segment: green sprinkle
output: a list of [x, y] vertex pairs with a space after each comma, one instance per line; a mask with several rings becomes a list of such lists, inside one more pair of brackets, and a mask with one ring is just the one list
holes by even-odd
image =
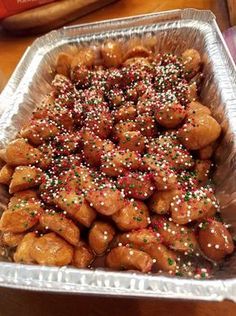
[[169, 258], [168, 259], [168, 263], [169, 265], [173, 265], [174, 261], [173, 259]]

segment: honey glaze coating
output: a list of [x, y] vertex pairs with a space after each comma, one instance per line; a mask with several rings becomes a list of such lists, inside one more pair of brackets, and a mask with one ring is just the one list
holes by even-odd
[[0, 243], [5, 247], [11, 247], [14, 262], [59, 266], [70, 265], [79, 268], [85, 268], [105, 262], [105, 267], [114, 270], [137, 270], [144, 273], [161, 272], [199, 278], [199, 265], [208, 271], [204, 276], [212, 276], [208, 267], [212, 262], [220, 262], [234, 251], [233, 240], [225, 224], [219, 223], [220, 209], [211, 180], [212, 158], [221, 134], [221, 127], [208, 105], [199, 100], [203, 65], [201, 56], [197, 50], [190, 48], [178, 55], [157, 52], [156, 39], [152, 36], [152, 40], [133, 38], [125, 42], [121, 40], [108, 40], [101, 44], [60, 53], [55, 60], [55, 74], [49, 94], [39, 101], [30, 121], [20, 131], [17, 138], [0, 151], [0, 158], [3, 164], [0, 174], [0, 183], [7, 186], [12, 197], [0, 220]]

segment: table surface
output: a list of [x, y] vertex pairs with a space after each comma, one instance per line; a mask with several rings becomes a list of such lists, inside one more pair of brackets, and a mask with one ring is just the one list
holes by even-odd
[[[219, 303], [211, 302], [179, 301], [152, 299], [129, 299], [79, 296], [50, 294], [4, 289], [0, 289], [0, 316], [22, 315], [26, 316], [37, 315], [49, 316], [72, 315], [77, 314], [81, 316], [101, 316], [105, 315], [120, 316], [132, 315], [139, 316], [169, 316], [173, 315], [177, 316], [181, 315], [202, 316], [231, 316], [236, 315], [236, 304], [227, 301]], [[209, 9], [213, 11], [217, 18], [218, 23], [222, 31], [229, 27], [229, 21], [226, 3], [224, 0], [164, 0], [121, 0], [104, 8], [79, 19], [72, 23], [84, 23], [101, 20], [155, 12], [173, 9], [192, 7], [199, 9]], [[15, 37], [5, 34], [0, 30], [0, 67], [5, 77], [5, 81], [9, 78], [25, 50], [32, 42], [35, 38], [34, 36], [24, 37]]]

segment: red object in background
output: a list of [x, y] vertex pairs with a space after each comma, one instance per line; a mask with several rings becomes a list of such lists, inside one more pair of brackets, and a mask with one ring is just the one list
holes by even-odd
[[48, 3], [56, 1], [54, 0], [0, 0], [0, 19], [4, 18], [8, 16], [13, 15], [26, 10], [29, 9]]

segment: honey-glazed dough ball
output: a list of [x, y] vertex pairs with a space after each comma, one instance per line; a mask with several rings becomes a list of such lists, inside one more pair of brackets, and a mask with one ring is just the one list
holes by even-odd
[[176, 102], [168, 102], [164, 104], [161, 104], [155, 108], [154, 113], [155, 118], [159, 125], [169, 129], [175, 128], [180, 125], [183, 121], [186, 115], [186, 111], [184, 107], [180, 103]]
[[56, 235], [55, 233], [48, 233], [36, 239], [33, 244], [30, 250], [30, 254], [34, 261], [41, 265], [56, 266], [64, 266], [70, 264], [72, 260], [73, 256], [73, 247], [64, 240]]
[[106, 258], [106, 266], [115, 270], [138, 270], [142, 272], [148, 272], [151, 270], [153, 262], [151, 257], [146, 253], [142, 251], [131, 248], [125, 247], [116, 247], [118, 248], [113, 248], [109, 253]]
[[118, 179], [118, 187], [123, 190], [126, 196], [129, 197], [137, 199], [142, 200], [148, 199], [154, 191], [154, 187], [151, 174], [139, 173], [130, 172], [122, 176]]
[[169, 212], [170, 210], [171, 202], [173, 201], [174, 195], [175, 197], [178, 193], [178, 190], [169, 190], [164, 191], [156, 191], [150, 198], [148, 202], [149, 209], [153, 212], [159, 214], [165, 214]]
[[201, 57], [198, 51], [194, 49], [188, 49], [184, 51], [182, 55], [182, 59], [184, 66], [185, 70], [190, 78], [194, 76], [200, 69], [201, 65]]
[[205, 187], [201, 187], [190, 191], [188, 191], [184, 194], [178, 194], [173, 198], [173, 202], [171, 204], [171, 216], [174, 222], [178, 224], [187, 224], [193, 221], [214, 216], [218, 207], [218, 204], [214, 195], [211, 188]]
[[189, 103], [186, 109], [187, 113], [188, 118], [189, 117], [197, 115], [211, 115], [211, 111], [208, 107], [204, 105], [199, 102], [195, 101], [193, 101]]
[[98, 213], [108, 216], [108, 215], [112, 215], [118, 212], [125, 204], [124, 198], [120, 190], [119, 190], [115, 187], [107, 187], [103, 188], [104, 187], [92, 190], [86, 195], [86, 199], [87, 199], [91, 207], [95, 208]]
[[221, 127], [217, 121], [211, 116], [207, 115], [195, 115], [187, 120], [187, 121], [179, 130], [178, 134], [179, 138], [185, 147], [190, 150], [196, 150], [201, 149], [207, 146], [216, 140], [217, 140], [220, 135], [221, 131]]
[[93, 261], [95, 257], [94, 253], [93, 252], [89, 246], [84, 242], [81, 241], [79, 245], [78, 246], [74, 248], [74, 252], [73, 256], [72, 265], [78, 268], [85, 268], [89, 266]]
[[113, 221], [114, 221], [119, 229], [123, 231], [129, 231], [135, 229], [139, 229], [147, 227], [150, 221], [148, 209], [146, 205], [143, 202], [136, 200], [132, 201], [127, 201], [126, 205], [112, 216]]
[[91, 248], [97, 255], [101, 255], [106, 251], [109, 246], [110, 243], [115, 235], [115, 231], [111, 224], [105, 222], [99, 221], [95, 221], [88, 234], [88, 238], [89, 244]]
[[212, 260], [217, 262], [222, 260], [225, 256], [232, 253], [234, 249], [234, 244], [231, 236], [229, 232], [225, 226], [221, 223], [214, 220], [210, 220], [202, 223], [199, 225], [200, 227], [198, 238], [199, 244], [201, 249], [205, 255], [207, 257]]
[[197, 249], [198, 245], [196, 238], [195, 233], [193, 229], [183, 225], [176, 224], [172, 221], [164, 217], [160, 216], [154, 216], [152, 219], [152, 226], [155, 231], [159, 233], [161, 238], [162, 238], [164, 244], [174, 250], [185, 253], [191, 253]]
[[36, 234], [32, 232], [28, 233], [27, 233], [18, 245], [15, 253], [14, 254], [13, 258], [15, 262], [24, 263], [30, 264], [31, 263], [35, 262], [32, 256], [31, 255], [31, 250], [35, 241], [37, 240]]
[[101, 49], [101, 53], [103, 60], [104, 65], [107, 67], [119, 67], [121, 64], [123, 60], [123, 55], [122, 48], [120, 43], [116, 41], [109, 40], [102, 45]]
[[69, 243], [75, 246], [79, 245], [80, 237], [80, 231], [73, 221], [67, 218], [66, 218], [64, 214], [60, 214], [49, 210], [48, 211], [41, 215], [39, 221], [39, 222], [43, 228], [48, 229], [56, 233], [64, 239]]
[[6, 164], [6, 165], [3, 166], [0, 171], [0, 183], [3, 184], [9, 185], [11, 181], [11, 180], [14, 170], [12, 167]]

